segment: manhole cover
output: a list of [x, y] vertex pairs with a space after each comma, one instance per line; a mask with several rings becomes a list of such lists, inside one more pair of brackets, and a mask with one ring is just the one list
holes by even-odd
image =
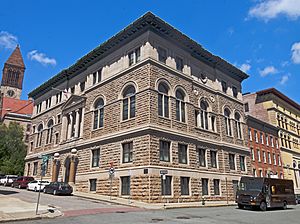
[[182, 216], [180, 216], [175, 218], [179, 219], [190, 219], [190, 217]]

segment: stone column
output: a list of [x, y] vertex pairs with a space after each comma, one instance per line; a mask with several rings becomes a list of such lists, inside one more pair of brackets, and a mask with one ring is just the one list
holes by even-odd
[[75, 132], [74, 136], [75, 138], [79, 137], [79, 129], [80, 125], [79, 127], [80, 123], [79, 125], [80, 117], [79, 108], [78, 110], [77, 108], [76, 113], [75, 120], [76, 118], [75, 125]]
[[52, 167], [52, 175], [51, 180], [52, 182], [56, 182], [58, 178], [59, 170], [60, 161], [59, 158], [59, 153], [55, 153], [54, 155]]
[[80, 128], [80, 132], [79, 137], [82, 137], [83, 135], [83, 130], [84, 120], [84, 116], [85, 108], [82, 108], [81, 113], [81, 117]]
[[69, 112], [69, 116], [68, 114], [69, 118], [68, 128], [67, 135], [67, 139], [71, 139], [72, 130], [73, 120], [72, 111], [70, 114]]
[[73, 185], [75, 184], [76, 168], [77, 151], [76, 149], [72, 149], [71, 152], [72, 155], [70, 161], [70, 166], [69, 181], [70, 184]]

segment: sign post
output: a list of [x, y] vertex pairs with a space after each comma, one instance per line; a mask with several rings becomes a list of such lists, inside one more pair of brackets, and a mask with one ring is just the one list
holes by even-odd
[[112, 193], [112, 180], [115, 172], [112, 162], [109, 170], [110, 185], [110, 201], [111, 199], [112, 195], [111, 197]]
[[168, 174], [168, 170], [160, 170], [160, 174], [162, 177], [163, 182], [162, 180], [163, 187], [162, 185], [163, 191], [163, 195], [164, 207], [165, 209], [166, 203], [166, 196], [165, 198], [166, 192], [166, 174]]
[[47, 155], [40, 155], [37, 157], [42, 159], [41, 170], [41, 177], [39, 185], [39, 189], [37, 202], [36, 211], [36, 215], [38, 214], [38, 210], [40, 198], [41, 186], [43, 178], [43, 176], [45, 176], [47, 168], [47, 163], [50, 157]]

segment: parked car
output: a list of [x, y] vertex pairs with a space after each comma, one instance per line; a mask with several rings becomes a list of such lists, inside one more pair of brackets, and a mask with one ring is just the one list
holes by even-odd
[[296, 204], [300, 204], [300, 194], [295, 194], [296, 202]]
[[73, 191], [72, 185], [71, 187], [68, 183], [62, 182], [51, 182], [50, 184], [45, 186], [43, 192], [45, 193], [49, 193], [55, 195], [71, 195]]
[[34, 179], [35, 178], [26, 176], [23, 176], [19, 177], [15, 180], [12, 182], [11, 186], [14, 187], [18, 187], [19, 189], [23, 188], [27, 188], [27, 184], [32, 181], [34, 181]]
[[0, 184], [6, 186], [11, 186], [11, 184], [12, 184], [14, 180], [16, 180], [18, 176], [14, 175], [7, 175], [3, 178], [1, 178], [0, 182], [1, 180]]
[[50, 184], [50, 182], [49, 181], [45, 181], [35, 180], [33, 181], [29, 183], [28, 182], [27, 189], [28, 190], [39, 191], [39, 190], [43, 191], [45, 186]]

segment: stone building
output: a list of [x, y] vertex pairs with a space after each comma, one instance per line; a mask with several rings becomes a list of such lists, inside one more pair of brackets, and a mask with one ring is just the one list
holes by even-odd
[[0, 122], [7, 125], [11, 122], [15, 122], [19, 124], [23, 127], [24, 133], [24, 138], [26, 144], [29, 138], [30, 131], [31, 125], [31, 117], [33, 109], [33, 102], [28, 100], [20, 100], [23, 86], [23, 82], [25, 67], [19, 45], [17, 46], [8, 59], [5, 63], [3, 69], [2, 77], [2, 81], [0, 87]]
[[[48, 164], [46, 179], [61, 180], [71, 183], [77, 191], [90, 192], [106, 195], [110, 194], [109, 168], [114, 168], [115, 172], [112, 181], [112, 195], [140, 200], [151, 203], [164, 201], [175, 202], [200, 201], [203, 196], [208, 200], [234, 200], [234, 191], [241, 176], [251, 174], [250, 152], [247, 143], [247, 132], [241, 92], [241, 82], [249, 76], [219, 57], [210, 53], [195, 42], [159, 18], [149, 12], [83, 57], [72, 66], [56, 75], [31, 92], [29, 96], [34, 99], [33, 130], [30, 140], [31, 144], [26, 159], [25, 173], [35, 176], [40, 175], [38, 155], [43, 154], [53, 156]], [[162, 170], [167, 173], [164, 178], [159, 174]]]
[[252, 162], [252, 170], [253, 176], [262, 177], [283, 178], [283, 170], [281, 157], [279, 145], [278, 140], [278, 128], [261, 120], [255, 118], [249, 115], [247, 117], [248, 134], [249, 144]]
[[277, 90], [273, 88], [250, 94], [246, 94], [243, 96], [245, 104], [245, 111], [255, 117], [275, 126], [279, 129], [278, 134], [280, 150], [284, 174], [284, 178], [293, 180], [295, 189], [295, 193], [300, 193], [300, 120], [300, 105]]

